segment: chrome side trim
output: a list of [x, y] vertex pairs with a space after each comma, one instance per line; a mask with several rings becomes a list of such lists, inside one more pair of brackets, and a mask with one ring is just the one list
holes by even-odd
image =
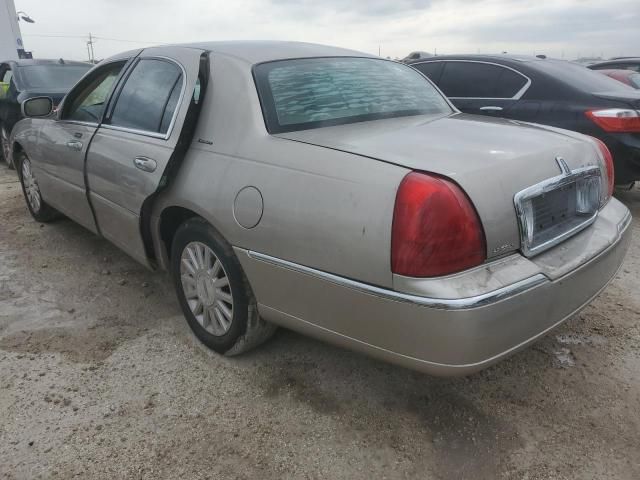
[[556, 189], [584, 178], [593, 177], [601, 178], [601, 173], [600, 168], [595, 166], [576, 169], [572, 171], [567, 172], [568, 167], [564, 161], [558, 163], [562, 172], [561, 175], [548, 179], [525, 189], [515, 194], [514, 199], [514, 205], [516, 210], [520, 232], [521, 242], [521, 250], [525, 257], [531, 257], [551, 248], [584, 229], [596, 221], [598, 210], [574, 227], [551, 239], [538, 245], [532, 246], [529, 241], [529, 234], [524, 205], [525, 201], [531, 198]]
[[453, 299], [446, 299], [432, 298], [402, 293], [360, 282], [268, 255], [253, 251], [248, 251], [249, 257], [273, 265], [316, 277], [341, 286], [393, 301], [404, 302], [437, 309], [452, 310], [461, 310], [478, 308], [519, 294], [549, 281], [543, 274], [538, 274], [502, 288], [480, 295], [465, 298]]
[[451, 99], [466, 100], [518, 100], [522, 98], [533, 82], [528, 76], [509, 66], [493, 62], [474, 60], [453, 60], [430, 60], [419, 62], [415, 62], [408, 64], [411, 66], [419, 64], [440, 62], [441, 63], [451, 62], [466, 63], [477, 63], [491, 65], [501, 67], [510, 70], [526, 79], [527, 81], [523, 87], [512, 97], [501, 98], [499, 97], [447, 97]]

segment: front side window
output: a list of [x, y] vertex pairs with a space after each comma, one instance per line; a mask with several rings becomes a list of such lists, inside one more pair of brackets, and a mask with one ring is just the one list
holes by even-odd
[[507, 99], [514, 97], [528, 82], [527, 78], [517, 72], [501, 66], [477, 62], [469, 62], [447, 61], [438, 85], [447, 96], [453, 98], [484, 98]]
[[166, 134], [169, 128], [178, 104], [183, 82], [182, 70], [175, 63], [160, 59], [143, 59], [137, 64], [124, 85], [119, 95], [109, 121], [110, 125], [147, 132]]
[[77, 87], [79, 91], [72, 91], [66, 99], [62, 119], [94, 123], [99, 123], [102, 117], [105, 105], [113, 86], [126, 62], [119, 62], [104, 67], [96, 71], [86, 82], [84, 81]]
[[275, 61], [256, 65], [254, 73], [268, 130], [272, 133], [276, 133], [405, 116], [452, 113], [451, 107], [438, 91], [421, 75], [410, 67], [394, 62], [370, 58], [332, 57]]
[[26, 89], [45, 89], [46, 91], [55, 90], [67, 90], [74, 86], [82, 76], [88, 72], [93, 66], [89, 64], [83, 65], [47, 64], [41, 65], [19, 66], [20, 77]]

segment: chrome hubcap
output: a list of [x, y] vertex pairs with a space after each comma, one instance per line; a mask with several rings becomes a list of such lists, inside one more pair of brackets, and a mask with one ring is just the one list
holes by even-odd
[[227, 333], [231, 326], [233, 315], [233, 299], [229, 284], [229, 279], [223, 266], [212, 250], [206, 245], [200, 242], [191, 242], [184, 249], [181, 256], [181, 264], [180, 271], [182, 288], [189, 307], [199, 324], [208, 332], [216, 336], [221, 336]]
[[0, 129], [0, 133], [2, 146], [2, 150], [5, 161], [8, 164], [10, 164], [10, 159], [9, 144], [7, 132], [6, 132], [4, 128]]
[[37, 213], [40, 209], [41, 203], [41, 197], [38, 185], [33, 175], [30, 162], [27, 158], [24, 158], [22, 164], [22, 178], [28, 201], [33, 211]]

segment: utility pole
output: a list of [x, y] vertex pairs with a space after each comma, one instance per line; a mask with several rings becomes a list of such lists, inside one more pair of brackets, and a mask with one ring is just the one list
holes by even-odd
[[87, 47], [89, 58], [89, 60], [92, 64], [95, 63], [94, 49], [93, 46], [95, 42], [94, 41], [91, 33], [89, 33], [89, 39], [87, 43]]

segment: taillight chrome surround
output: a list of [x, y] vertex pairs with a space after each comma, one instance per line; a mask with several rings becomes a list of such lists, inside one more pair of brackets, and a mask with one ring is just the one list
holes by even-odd
[[[514, 202], [519, 225], [521, 240], [521, 251], [525, 256], [530, 257], [546, 251], [594, 223], [603, 201], [602, 194], [602, 173], [600, 168], [596, 166], [584, 167], [571, 171], [564, 160], [558, 156], [556, 160], [562, 171], [561, 175], [551, 178], [518, 192], [514, 197]], [[546, 195], [564, 191], [568, 191], [568, 201], [575, 201], [575, 217], [567, 220], [564, 225], [567, 229], [562, 229], [555, 234], [545, 235], [545, 231], [537, 231], [535, 223], [535, 201], [544, 200]], [[572, 185], [575, 186], [575, 199], [570, 198]]]

